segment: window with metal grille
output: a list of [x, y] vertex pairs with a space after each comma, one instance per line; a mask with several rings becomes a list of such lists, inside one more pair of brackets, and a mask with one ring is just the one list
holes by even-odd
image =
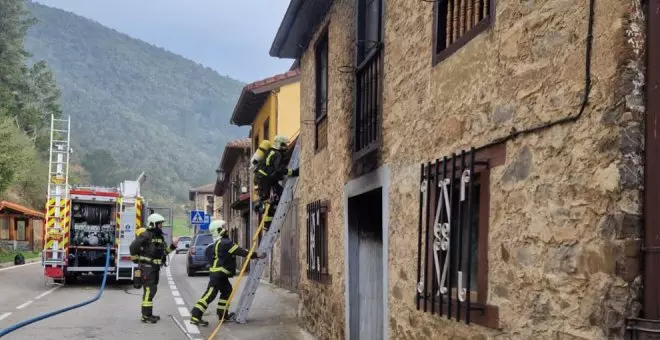
[[355, 111], [353, 123], [353, 149], [354, 159], [359, 159], [379, 147], [380, 137], [381, 99], [382, 85], [381, 87], [382, 69], [383, 39], [382, 30], [382, 0], [359, 0], [357, 20], [358, 32], [358, 40], [356, 45], [357, 53], [357, 66], [355, 72], [356, 96]]
[[307, 204], [307, 266], [308, 264], [307, 275], [308, 279], [319, 282], [324, 283], [328, 282], [329, 278], [328, 271], [327, 223], [327, 204], [319, 200]]
[[316, 70], [315, 74], [316, 88], [315, 117], [315, 150], [320, 150], [327, 146], [327, 120], [328, 98], [328, 34], [327, 29], [320, 37], [315, 46], [315, 54]]
[[491, 27], [495, 13], [495, 0], [440, 0], [435, 3], [434, 8], [435, 19], [433, 64], [438, 63], [456, 51], [483, 31]]
[[490, 327], [497, 327], [498, 308], [486, 305], [488, 266], [487, 258], [488, 250], [489, 176], [489, 159], [477, 159], [475, 149], [421, 165], [420, 181], [418, 241], [418, 283], [416, 295], [417, 309], [454, 318], [458, 321], [473, 322]]

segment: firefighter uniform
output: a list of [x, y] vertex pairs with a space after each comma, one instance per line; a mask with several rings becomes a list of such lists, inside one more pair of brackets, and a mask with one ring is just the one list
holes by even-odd
[[142, 321], [146, 323], [155, 323], [161, 318], [153, 313], [153, 299], [157, 291], [161, 266], [165, 263], [167, 255], [177, 247], [174, 243], [167, 247], [162, 230], [162, 225], [164, 218], [158, 214], [151, 214], [148, 219], [147, 229], [141, 233], [130, 245], [130, 252], [133, 262], [139, 264], [140, 277], [136, 280], [140, 280], [143, 287], [143, 293], [141, 307]]
[[256, 205], [256, 209], [259, 213], [263, 211], [263, 205], [268, 199], [270, 206], [267, 216], [264, 216], [264, 230], [268, 230], [276, 211], [283, 188], [279, 183], [285, 176], [292, 177], [297, 177], [299, 174], [299, 169], [289, 169], [285, 167], [283, 163], [284, 153], [286, 149], [287, 141], [286, 137], [282, 136], [276, 136], [273, 143], [270, 148], [265, 159], [257, 167], [255, 175], [255, 180], [257, 187], [260, 203]]
[[[221, 220], [215, 220], [209, 225], [209, 230], [214, 237], [215, 242], [206, 248], [205, 255], [211, 265], [209, 271], [209, 284], [204, 294], [196, 303], [191, 312], [191, 324], [204, 326], [208, 326], [208, 322], [203, 320], [202, 316], [219, 293], [220, 295], [217, 305], [216, 312], [219, 319], [233, 319], [233, 313], [228, 313], [229, 305], [229, 298], [233, 289], [229, 279], [235, 275], [236, 267], [236, 261], [235, 256], [247, 256], [249, 252], [236, 244], [230, 239], [227, 232], [224, 228], [225, 222]], [[252, 253], [251, 259], [265, 257], [265, 254], [259, 257], [256, 253]]]

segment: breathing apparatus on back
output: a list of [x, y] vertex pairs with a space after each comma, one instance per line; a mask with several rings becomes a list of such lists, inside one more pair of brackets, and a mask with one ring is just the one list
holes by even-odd
[[269, 140], [263, 140], [259, 145], [257, 149], [253, 155], [250, 161], [250, 171], [255, 171], [259, 163], [263, 161], [267, 153], [271, 146], [271, 144]]

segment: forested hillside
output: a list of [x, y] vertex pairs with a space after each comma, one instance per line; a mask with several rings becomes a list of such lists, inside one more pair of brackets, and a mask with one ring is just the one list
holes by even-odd
[[248, 131], [229, 125], [229, 117], [243, 84], [184, 58], [101, 25], [95, 22], [68, 12], [28, 2], [27, 6], [38, 22], [29, 29], [25, 41], [25, 49], [33, 55], [30, 61], [45, 60], [52, 69], [62, 94], [61, 99], [63, 114], [72, 116], [72, 146], [74, 150], [74, 160], [86, 170], [73, 174], [81, 181], [89, 181], [96, 185], [114, 185], [122, 179], [134, 179], [144, 170], [148, 175], [145, 191], [161, 203], [186, 200], [188, 188], [211, 182], [215, 175], [213, 169], [227, 140], [244, 136]]
[[50, 70], [46, 64], [39, 61], [29, 67], [26, 63], [27, 54], [22, 46], [25, 32], [33, 21], [27, 16], [22, 0], [0, 0], [0, 199], [7, 199], [36, 208], [42, 208], [45, 202], [47, 170], [46, 159], [48, 144], [50, 115], [60, 116], [59, 92]]

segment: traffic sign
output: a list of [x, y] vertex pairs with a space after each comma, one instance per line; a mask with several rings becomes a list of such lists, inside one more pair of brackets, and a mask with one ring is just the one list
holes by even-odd
[[205, 212], [200, 210], [192, 210], [191, 212], [190, 210], [189, 220], [191, 224], [201, 224], [205, 223]]

